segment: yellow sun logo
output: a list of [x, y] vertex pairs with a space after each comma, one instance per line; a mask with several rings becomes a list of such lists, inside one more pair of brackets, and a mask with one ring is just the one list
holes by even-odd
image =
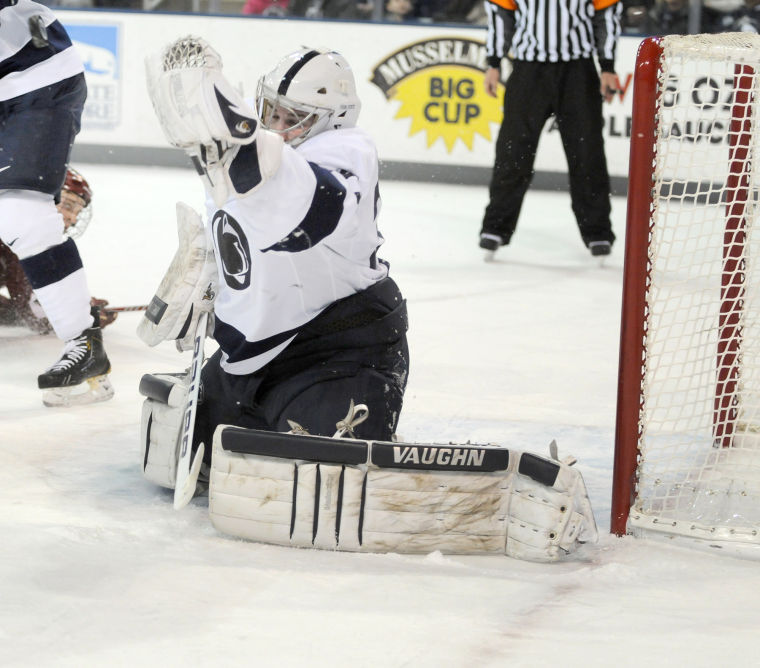
[[457, 140], [461, 141], [472, 151], [475, 133], [491, 141], [491, 123], [501, 123], [503, 95], [493, 98], [484, 92], [482, 73], [463, 66], [446, 66], [423, 71], [397, 84], [395, 97], [402, 102], [394, 118], [411, 118], [410, 137], [421, 131], [427, 131], [427, 147], [431, 147], [438, 139], [443, 139], [448, 152], [451, 152]]
[[411, 118], [409, 136], [425, 131], [428, 149], [441, 138], [450, 154], [458, 139], [472, 152], [475, 134], [490, 142], [492, 138], [491, 124], [500, 124], [502, 119], [503, 85], [495, 98], [486, 94], [483, 85], [485, 65], [485, 44], [467, 39], [447, 38], [428, 40], [409, 45], [389, 56], [374, 69], [371, 81], [381, 89], [389, 100], [398, 100], [401, 104], [393, 118], [400, 119]]

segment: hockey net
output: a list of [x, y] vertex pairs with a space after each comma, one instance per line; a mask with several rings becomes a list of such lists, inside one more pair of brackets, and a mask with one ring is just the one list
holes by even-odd
[[730, 551], [760, 558], [760, 232], [758, 228], [758, 110], [760, 106], [760, 35], [738, 34], [671, 36], [644, 40], [639, 50], [634, 81], [634, 110], [630, 164], [616, 446], [611, 528], [614, 533], [686, 539], [697, 545], [726, 548]]

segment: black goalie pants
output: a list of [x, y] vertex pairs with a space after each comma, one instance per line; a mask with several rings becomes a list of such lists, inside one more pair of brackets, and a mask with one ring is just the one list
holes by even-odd
[[354, 430], [357, 438], [391, 441], [401, 412], [409, 361], [406, 333], [407, 325], [406, 305], [395, 283], [387, 278], [367, 290], [338, 301], [305, 327], [292, 343], [277, 358], [255, 373], [243, 376], [226, 373], [220, 366], [221, 351], [217, 351], [207, 362], [202, 371], [201, 394], [196, 421], [194, 443], [205, 442], [208, 459], [213, 431], [220, 424], [274, 431], [289, 431], [289, 420], [296, 422], [313, 435], [332, 436], [336, 430], [336, 423], [347, 416], [351, 400], [369, 406], [369, 417]]
[[504, 104], [504, 117], [496, 143], [494, 167], [490, 187], [490, 201], [486, 209], [481, 232], [502, 236], [504, 243], [508, 243], [514, 233], [525, 194], [531, 182], [538, 143], [547, 119], [554, 114], [567, 160], [572, 208], [584, 243], [595, 241], [614, 241], [610, 220], [610, 185], [603, 143], [603, 124], [599, 77], [593, 59], [583, 59], [566, 62], [552, 63], [515, 61], [506, 85]]

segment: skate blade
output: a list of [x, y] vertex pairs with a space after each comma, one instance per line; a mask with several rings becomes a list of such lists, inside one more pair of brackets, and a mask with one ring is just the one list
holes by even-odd
[[492, 251], [488, 250], [490, 251], [485, 251], [484, 258], [484, 262], [489, 263], [494, 261], [495, 260], [496, 250]]
[[93, 377], [78, 385], [48, 389], [43, 394], [43, 404], [48, 407], [67, 407], [101, 402], [111, 399], [114, 395], [114, 391], [107, 374]]

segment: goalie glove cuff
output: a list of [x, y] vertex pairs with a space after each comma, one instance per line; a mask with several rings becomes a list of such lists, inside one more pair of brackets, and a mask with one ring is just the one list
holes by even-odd
[[283, 140], [281, 136], [262, 129], [257, 134], [255, 141], [247, 145], [226, 145], [220, 141], [209, 145], [199, 145], [188, 151], [196, 170], [203, 180], [207, 190], [217, 207], [221, 207], [231, 198], [243, 197], [253, 192], [276, 173], [281, 164]]

